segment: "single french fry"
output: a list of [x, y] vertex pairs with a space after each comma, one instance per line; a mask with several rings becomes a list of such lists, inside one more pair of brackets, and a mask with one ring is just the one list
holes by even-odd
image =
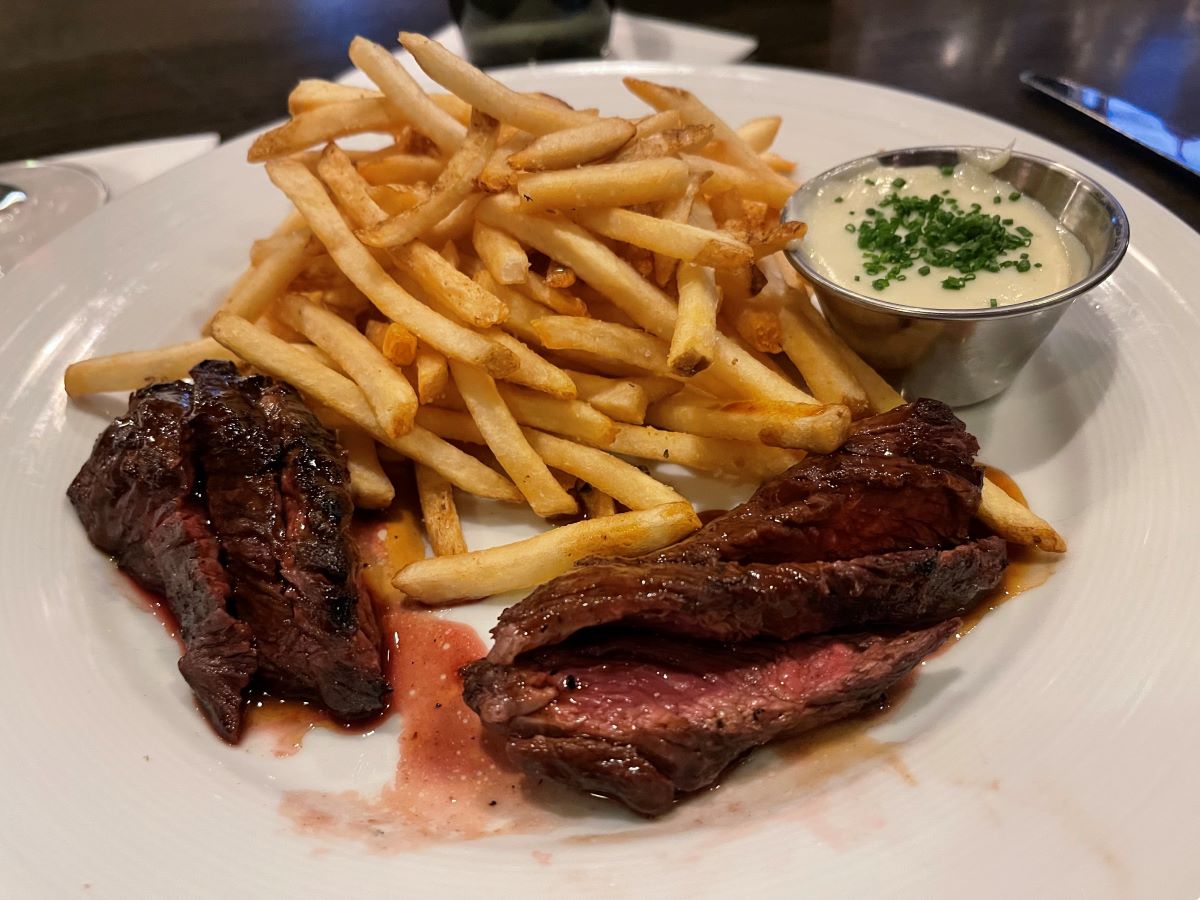
[[651, 509], [667, 503], [686, 502], [674, 489], [658, 481], [636, 467], [609, 453], [533, 429], [525, 429], [525, 434], [533, 448], [549, 466], [573, 475], [609, 495], [629, 509]]
[[793, 451], [765, 446], [757, 442], [724, 439], [642, 426], [618, 424], [616, 438], [604, 448], [610, 452], [664, 462], [671, 462], [701, 471], [759, 482], [779, 474], [801, 459], [803, 454]]
[[706, 157], [684, 154], [683, 159], [694, 173], [708, 173], [701, 186], [702, 193], [712, 195], [735, 189], [747, 200], [765, 201], [771, 207], [782, 208], [797, 188], [789, 181], [772, 171], [772, 179], [766, 179], [739, 167]]
[[419, 205], [383, 222], [360, 231], [359, 238], [369, 246], [384, 248], [404, 245], [444, 219], [474, 192], [476, 179], [495, 147], [498, 128], [496, 120], [477, 111], [472, 114], [471, 124], [460, 147], [449, 160], [434, 184], [430, 197]]
[[475, 275], [475, 281], [485, 290], [498, 296], [505, 305], [508, 311], [507, 317], [498, 326], [526, 343], [541, 347], [541, 341], [533, 327], [533, 321], [551, 314], [551, 310], [509, 286], [500, 284], [482, 267]]
[[429, 77], [478, 111], [536, 135], [587, 124], [593, 121], [592, 117], [541, 97], [515, 92], [448, 51], [438, 43], [420, 34], [401, 32], [400, 42]]
[[[657, 214], [660, 220], [683, 224], [689, 223], [692, 210], [702, 177], [693, 175], [689, 180], [688, 190], [680, 197], [665, 201], [658, 205]], [[653, 265], [653, 276], [656, 284], [660, 287], [665, 287], [674, 275], [678, 261], [676, 257], [655, 251]]]
[[412, 184], [422, 182], [432, 182], [440, 176], [446, 165], [446, 161], [436, 157], [403, 153], [398, 153], [381, 159], [361, 162], [355, 166], [363, 177], [370, 185]]
[[372, 408], [383, 431], [391, 437], [397, 437], [411, 430], [418, 400], [411, 386], [401, 373], [365, 335], [337, 315], [297, 295], [287, 295], [280, 300], [279, 309], [284, 322], [301, 333], [329, 355], [336, 363], [362, 390]]
[[725, 401], [704, 399], [691, 395], [678, 394], [655, 403], [647, 412], [647, 422], [654, 426], [681, 432], [746, 441], [757, 441], [766, 445], [822, 453], [834, 452], [844, 442], [851, 424], [850, 412], [846, 407], [835, 405], [816, 406], [812, 405], [763, 401]]
[[288, 109], [289, 115], [295, 116], [301, 113], [310, 111], [318, 107], [352, 100], [381, 99], [382, 95], [377, 91], [330, 82], [322, 79], [302, 79], [288, 95]]
[[650, 135], [632, 143], [614, 157], [614, 162], [628, 162], [666, 157], [673, 157], [686, 152], [699, 152], [711, 141], [714, 133], [710, 126], [691, 125]]
[[615, 420], [632, 424], [643, 424], [648, 403], [647, 391], [634, 380], [610, 378], [576, 371], [565, 371], [576, 387], [577, 396], [601, 412]]
[[663, 200], [680, 195], [687, 190], [689, 171], [687, 164], [678, 159], [664, 158], [624, 163], [606, 163], [569, 170], [549, 171], [517, 175], [516, 192], [529, 210], [554, 208], [563, 209], [591, 206], [626, 206]]
[[[780, 298], [762, 294], [751, 297], [744, 297], [739, 292], [731, 291], [722, 295], [722, 314], [733, 326], [738, 335], [752, 348], [760, 353], [771, 354], [782, 352], [782, 330], [779, 319]], [[720, 272], [716, 278], [720, 286]]]
[[533, 135], [521, 131], [498, 140], [498, 145], [489, 157], [477, 179], [477, 185], [483, 190], [490, 192], [500, 192], [511, 188], [515, 183], [517, 172], [509, 163], [510, 157], [528, 146], [534, 139]]
[[665, 374], [672, 371], [669, 362], [669, 344], [646, 332], [593, 318], [548, 315], [533, 322], [533, 328], [543, 346], [549, 349], [582, 351], [603, 357], [611, 357], [621, 362], [636, 366], [649, 372]]
[[516, 286], [517, 290], [539, 303], [560, 314], [581, 316], [588, 314], [588, 307], [581, 299], [563, 290], [550, 286], [542, 276], [530, 270], [524, 282]]
[[395, 107], [382, 97], [374, 98], [356, 99], [319, 106], [295, 116], [289, 122], [261, 134], [252, 144], [247, 154], [248, 162], [258, 162], [289, 155], [316, 145], [350, 135], [371, 132], [389, 132], [404, 124]]
[[666, 131], [683, 127], [684, 123], [682, 116], [677, 109], [667, 109], [660, 112], [656, 112], [642, 117], [635, 122], [636, 131], [635, 140], [639, 140], [648, 136]]
[[372, 195], [368, 184], [342, 149], [332, 142], [323, 151], [317, 167], [317, 173], [339, 204], [356, 223], [379, 221], [387, 216]]
[[475, 222], [471, 241], [478, 256], [494, 279], [503, 285], [523, 284], [529, 276], [529, 259], [519, 242], [506, 233], [480, 222]]
[[1067, 551], [1067, 542], [1051, 525], [1027, 507], [1013, 498], [986, 477], [983, 482], [981, 502], [976, 514], [978, 518], [996, 534], [1013, 543], [1036, 547], [1047, 552], [1062, 553]]
[[577, 512], [577, 503], [558, 483], [545, 464], [529, 444], [501, 396], [493, 379], [480, 369], [452, 360], [450, 367], [456, 385], [487, 445], [537, 515], [547, 518], [559, 515], [569, 515]]
[[774, 141], [782, 122], [781, 116], [764, 116], [750, 119], [737, 129], [737, 135], [751, 151], [761, 154], [767, 151]]
[[[845, 365], [836, 349], [789, 304], [782, 307], [779, 313], [783, 350], [796, 366], [809, 388], [821, 402], [843, 404], [857, 414], [867, 410], [867, 397], [861, 385]], [[808, 302], [806, 298], [800, 298], [795, 305]]]
[[371, 198], [387, 216], [393, 216], [413, 208], [428, 198], [430, 189], [424, 184], [415, 185], [393, 184], [371, 185], [368, 181], [368, 194]]
[[481, 598], [542, 583], [564, 572], [580, 559], [594, 556], [617, 557], [644, 554], [675, 542], [701, 525], [690, 503], [673, 503], [651, 509], [628, 512], [595, 520], [586, 520], [559, 527], [515, 543], [456, 556], [431, 558], [414, 562], [398, 573], [393, 584], [413, 600], [430, 606]]
[[307, 250], [311, 233], [307, 227], [284, 235], [280, 235], [271, 252], [243, 278], [239, 280], [222, 305], [220, 310], [252, 320], [257, 319], [300, 273], [311, 259]]
[[373, 437], [336, 412], [313, 402], [313, 411], [324, 426], [336, 430], [338, 443], [346, 451], [346, 461], [350, 479], [350, 493], [356, 507], [364, 509], [387, 509], [395, 499], [395, 489], [379, 461], [376, 442]]
[[425, 243], [417, 240], [391, 250], [392, 257], [420, 286], [426, 293], [467, 323], [479, 327], [486, 327], [503, 321], [507, 315], [507, 307], [496, 295], [484, 289]]
[[262, 371], [288, 382], [306, 395], [331, 408], [371, 434], [377, 441], [412, 459], [430, 466], [460, 488], [476, 495], [502, 500], [519, 501], [522, 497], [511, 482], [473, 457], [461, 451], [422, 428], [415, 427], [405, 435], [394, 438], [383, 431], [361, 390], [353, 381], [323, 366], [302, 351], [256, 327], [240, 317], [223, 313], [213, 321], [213, 337], [238, 356]]
[[507, 163], [513, 168], [528, 171], [566, 169], [595, 161], [613, 154], [632, 139], [636, 132], [636, 127], [624, 119], [602, 118], [577, 127], [553, 132], [538, 137], [526, 147], [510, 156]]
[[464, 538], [451, 484], [434, 470], [417, 463], [414, 467], [417, 491], [425, 532], [435, 556], [449, 556], [466, 553], [468, 549]]
[[458, 241], [469, 237], [473, 228], [475, 210], [485, 195], [477, 192], [470, 195], [440, 222], [433, 226], [423, 235], [423, 239], [431, 246], [439, 246], [450, 240]]
[[[647, 331], [668, 340], [674, 329], [676, 307], [666, 295], [585, 230], [560, 216], [519, 215], [521, 200], [509, 195], [494, 195], [481, 202], [476, 214], [489, 224], [507, 231], [523, 243], [571, 266], [581, 278], [625, 312]], [[742, 398], [788, 400], [796, 402], [816, 402], [812, 397], [766, 366], [724, 335], [718, 335], [716, 356], [709, 370]]]
[[187, 377], [191, 368], [205, 359], [222, 359], [237, 362], [239, 357], [209, 336], [199, 340], [150, 350], [126, 352], [86, 359], [69, 365], [64, 374], [64, 387], [68, 396], [77, 397], [95, 393], [135, 390], [148, 385]]
[[783, 175], [788, 175], [795, 171], [796, 163], [774, 152], [760, 153], [760, 157], [772, 170]]
[[511, 350], [518, 360], [518, 368], [505, 377], [505, 381], [525, 386], [561, 399], [571, 400], [578, 396], [573, 380], [561, 369], [548, 361], [518, 339], [496, 328], [488, 330], [487, 334], [493, 340]]
[[454, 120], [465, 126], [469, 123], [471, 108], [470, 104], [451, 93], [434, 93], [428, 95], [431, 101]]
[[676, 273], [679, 300], [678, 313], [668, 355], [668, 363], [672, 372], [689, 378], [709, 366], [716, 353], [716, 341], [717, 337], [716, 316], [720, 301], [713, 270], [682, 261]]
[[433, 403], [443, 394], [449, 381], [449, 370], [446, 357], [433, 348], [419, 344], [414, 361], [416, 375], [418, 396], [421, 404]]
[[366, 321], [364, 331], [367, 337], [394, 366], [411, 366], [415, 360], [418, 342], [415, 335], [397, 323], [387, 323], [374, 319]]
[[578, 278], [572, 269], [558, 261], [552, 260], [547, 265], [544, 279], [547, 286], [553, 289], [565, 289], [574, 286]]
[[748, 264], [754, 257], [750, 245], [721, 232], [619, 208], [597, 208], [593, 209], [578, 209], [571, 213], [572, 219], [592, 231], [605, 237], [621, 241], [700, 266], [723, 268], [730, 268]]
[[623, 82], [631, 92], [656, 109], [678, 109], [687, 124], [713, 126], [714, 137], [732, 162], [766, 183], [775, 182], [790, 193], [796, 188], [769, 168], [735, 131], [692, 93], [680, 88], [661, 85], [641, 79], [626, 77]]
[[431, 310], [400, 287], [357, 240], [317, 179], [300, 163], [290, 160], [268, 162], [268, 173], [273, 181], [305, 216], [311, 227], [340, 268], [386, 317], [402, 324], [422, 340], [447, 355], [481, 366], [494, 375], [503, 375], [515, 368], [516, 361], [510, 352], [472, 331]]
[[617, 423], [583, 401], [562, 399], [507, 383], [498, 383], [497, 388], [504, 401], [518, 422], [538, 429], [575, 438], [595, 446], [606, 447], [612, 440], [617, 428]]
[[586, 484], [585, 489], [580, 492], [580, 498], [584, 511], [585, 517], [590, 520], [616, 515], [616, 501], [609, 495]]
[[429, 98], [400, 62], [385, 48], [360, 36], [354, 38], [349, 47], [349, 56], [352, 62], [372, 80], [408, 123], [432, 141], [443, 154], [450, 155], [456, 151], [464, 139], [465, 131], [462, 125]]

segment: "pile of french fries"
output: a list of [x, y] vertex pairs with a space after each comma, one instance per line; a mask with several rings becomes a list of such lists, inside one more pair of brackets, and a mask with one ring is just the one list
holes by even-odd
[[[384, 463], [410, 459], [432, 556], [395, 573], [394, 586], [425, 605], [458, 602], [539, 584], [586, 556], [643, 554], [675, 541], [700, 526], [690, 502], [626, 458], [671, 462], [707, 473], [759, 480], [778, 474], [810, 452], [831, 452], [843, 442], [853, 419], [899, 405], [904, 400], [830, 329], [780, 250], [804, 234], [803, 223], [779, 223], [779, 211], [796, 186], [787, 176], [794, 166], [770, 150], [781, 120], [761, 117], [734, 129], [688, 91], [631, 78], [624, 85], [651, 108], [633, 120], [576, 109], [549, 95], [515, 92], [421, 35], [404, 33], [399, 41], [444, 93], [427, 93], [386, 48], [356, 37], [349, 55], [377, 90], [303, 80], [289, 96], [290, 121], [259, 136], [248, 152], [294, 207], [275, 233], [253, 244], [250, 263], [199, 340], [173, 347], [88, 360], [69, 367], [64, 380], [70, 395], [126, 389], [178, 377], [203, 358], [228, 358], [289, 382], [301, 391], [348, 451], [353, 497], [361, 508], [388, 508], [396, 494]], [[515, 544], [470, 552], [459, 524], [454, 489], [503, 502], [524, 503], [549, 521], [585, 517]], [[988, 482], [979, 517], [1008, 540], [1060, 552], [1066, 545], [1051, 526]], [[337, 141], [360, 134], [383, 134], [386, 145], [371, 151], [344, 149]]]

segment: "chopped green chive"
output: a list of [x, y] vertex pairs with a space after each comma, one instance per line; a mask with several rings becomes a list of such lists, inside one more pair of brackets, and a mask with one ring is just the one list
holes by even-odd
[[888, 279], [884, 278], [879, 278], [872, 281], [872, 286], [877, 290], [883, 290], [887, 287], [889, 283]]
[[876, 180], [872, 178], [867, 178], [863, 180], [865, 181], [865, 183], [872, 186], [876, 185]]
[[989, 298], [989, 307], [994, 308], [998, 307], [998, 300], [995, 298]]
[[1015, 267], [1017, 271], [1021, 273], [1027, 272], [1031, 269], [1031, 265], [1027, 259], [1023, 259], [1018, 261]]
[[993, 203], [998, 205], [1002, 203], [1002, 198], [999, 194], [993, 197]]
[[931, 270], [929, 266], [925, 265], [926, 266], [922, 266], [918, 269], [918, 273], [923, 276], [928, 276]]
[[836, 197], [834, 202], [837, 203], [842, 203], [844, 202], [844, 198], [840, 196]]
[[1033, 266], [1035, 268], [1042, 268], [1042, 264], [1040, 262], [1038, 263], [1034, 263]]
[[848, 232], [853, 233], [857, 230], [853, 223], [847, 223], [845, 226], [845, 230]]
[[942, 280], [942, 287], [949, 290], [961, 290], [966, 283], [961, 279], [952, 276]]
[[948, 177], [954, 175], [955, 167], [951, 165], [941, 166], [940, 170], [941, 174]]
[[1032, 232], [1024, 226], [1017, 226], [1015, 230], [1019, 234], [1027, 238], [1032, 236]]
[[1010, 218], [1006, 218], [1001, 220], [1001, 224], [1008, 226], [1012, 225], [1014, 220]]
[[898, 177], [892, 180], [892, 186], [899, 189], [904, 187], [906, 183], [905, 179]]
[[857, 282], [861, 280], [860, 277], [861, 276], [855, 275], [853, 280]]
[[1016, 201], [1020, 199], [1022, 195], [1019, 191], [1014, 191], [1010, 193], [1008, 199], [1011, 201]]

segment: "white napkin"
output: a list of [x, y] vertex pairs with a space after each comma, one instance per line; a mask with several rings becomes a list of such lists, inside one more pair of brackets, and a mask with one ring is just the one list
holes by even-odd
[[[613, 14], [607, 59], [663, 61], [690, 64], [721, 64], [741, 61], [757, 48], [757, 39], [752, 36], [710, 29], [688, 24], [616, 10]], [[461, 33], [453, 22], [430, 36], [457, 55], [465, 56], [466, 52]], [[370, 81], [356, 69], [349, 69], [336, 79], [339, 83], [367, 87], [372, 86]], [[399, 59], [409, 56], [402, 48], [394, 53]]]
[[218, 145], [219, 137], [215, 132], [182, 137], [150, 140], [43, 157], [43, 161], [57, 161], [81, 165], [94, 171], [106, 184], [111, 199], [179, 165], [206, 153]]

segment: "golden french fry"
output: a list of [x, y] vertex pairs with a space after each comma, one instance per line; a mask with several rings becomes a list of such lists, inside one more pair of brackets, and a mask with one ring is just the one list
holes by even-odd
[[318, 107], [352, 100], [381, 99], [382, 95], [377, 91], [369, 89], [339, 84], [321, 79], [302, 79], [288, 95], [288, 113], [293, 116], [310, 111]]
[[64, 388], [69, 396], [76, 397], [94, 393], [135, 390], [151, 384], [185, 378], [192, 367], [205, 359], [220, 359], [238, 361], [238, 356], [209, 336], [199, 340], [150, 350], [125, 352], [83, 360], [69, 365], [64, 374]]
[[[736, 290], [723, 294], [722, 314], [733, 326], [738, 335], [752, 348], [761, 353], [772, 354], [782, 352], [782, 330], [779, 319], [780, 299], [761, 294], [751, 297], [742, 297]], [[716, 278], [720, 286], [720, 272]]]
[[429, 77], [478, 111], [535, 135], [587, 124], [594, 121], [591, 116], [538, 96], [517, 93], [455, 56], [438, 43], [420, 34], [401, 32], [400, 42]]
[[554, 208], [563, 209], [591, 206], [626, 206], [662, 200], [678, 196], [687, 190], [689, 171], [687, 164], [678, 159], [663, 158], [624, 163], [606, 163], [569, 170], [549, 171], [517, 175], [516, 192], [530, 210]]
[[421, 404], [433, 403], [443, 394], [449, 381], [449, 370], [446, 357], [433, 348], [419, 344], [414, 361], [416, 374], [418, 396]]
[[530, 298], [554, 311], [564, 315], [588, 315], [588, 309], [584, 302], [572, 294], [549, 285], [543, 277], [535, 272], [529, 271], [524, 282], [515, 287]]
[[574, 271], [560, 262], [552, 260], [548, 263], [544, 279], [546, 285], [552, 289], [564, 289], [572, 287], [577, 282], [577, 277]]
[[356, 223], [379, 221], [387, 216], [371, 194], [369, 185], [342, 149], [331, 143], [323, 151], [317, 166], [317, 173], [339, 204]]
[[485, 195], [481, 193], [472, 193], [440, 222], [431, 228], [423, 235], [423, 239], [431, 246], [437, 246], [451, 240], [458, 241], [469, 237], [473, 229], [475, 208]]
[[425, 243], [417, 240], [391, 250], [391, 255], [430, 297], [467, 323], [480, 327], [486, 327], [503, 321], [507, 315], [507, 307], [496, 295], [484, 289]]
[[518, 368], [505, 377], [505, 381], [531, 388], [557, 398], [570, 400], [576, 398], [577, 393], [573, 380], [561, 369], [548, 361], [518, 339], [496, 328], [487, 330], [488, 337], [512, 351], [518, 360]]
[[717, 327], [716, 315], [720, 299], [712, 269], [684, 262], [679, 264], [676, 275], [679, 299], [678, 314], [668, 356], [668, 363], [672, 372], [685, 377], [691, 377], [709, 366], [716, 352]]
[[284, 322], [304, 335], [333, 359], [339, 368], [361, 388], [376, 416], [380, 427], [391, 437], [397, 437], [411, 430], [418, 400], [411, 386], [397, 368], [356, 328], [335, 314], [297, 295], [286, 295], [279, 303], [279, 311]]
[[761, 258], [775, 254], [785, 249], [792, 242], [803, 238], [807, 229], [806, 223], [795, 221], [781, 222], [750, 226], [744, 221], [733, 226], [725, 225], [726, 229], [753, 248], [755, 258]]
[[632, 424], [643, 424], [648, 404], [647, 393], [640, 384], [628, 379], [616, 379], [574, 371], [565, 372], [574, 384], [578, 398], [587, 402], [596, 409], [615, 420]]
[[389, 132], [404, 125], [396, 109], [383, 97], [350, 100], [319, 106], [298, 115], [285, 124], [259, 135], [248, 151], [247, 158], [249, 162], [259, 162], [296, 153], [312, 146], [350, 135], [371, 132]]
[[527, 254], [517, 241], [505, 232], [477, 221], [473, 230], [472, 241], [475, 251], [484, 265], [495, 280], [502, 284], [523, 284], [529, 276], [529, 262]]
[[307, 227], [278, 237], [271, 253], [239, 280], [222, 305], [221, 310], [253, 320], [262, 315], [270, 305], [304, 269], [310, 260], [308, 248], [311, 233]]
[[666, 86], [627, 76], [624, 81], [627, 88], [646, 103], [658, 110], [678, 109], [687, 124], [713, 126], [715, 140], [719, 142], [731, 162], [766, 183], [775, 182], [790, 195], [796, 188], [768, 167], [735, 131], [692, 93], [680, 88]]
[[629, 162], [640, 160], [676, 156], [681, 153], [699, 151], [711, 141], [714, 132], [711, 126], [691, 125], [650, 135], [632, 143], [614, 157], [614, 162]]
[[582, 351], [602, 357], [609, 357], [654, 373], [665, 374], [672, 371], [669, 362], [669, 344], [646, 332], [593, 318], [549, 315], [533, 321], [532, 326], [542, 345], [548, 349]]
[[584, 485], [584, 487], [580, 492], [580, 498], [586, 519], [597, 519], [617, 514], [616, 504], [613, 498], [609, 495], [588, 485]]
[[497, 388], [504, 401], [518, 422], [541, 430], [572, 437], [595, 446], [605, 447], [610, 443], [617, 428], [617, 423], [583, 401], [562, 399], [506, 383], [498, 383]]
[[434, 470], [417, 463], [414, 468], [419, 503], [426, 535], [435, 556], [449, 556], [466, 553], [468, 549], [464, 538], [451, 484]]
[[475, 281], [485, 290], [498, 296], [505, 305], [508, 311], [507, 317], [498, 326], [526, 343], [541, 347], [541, 341], [533, 327], [533, 321], [551, 314], [551, 310], [508, 286], [499, 284], [486, 269], [481, 268], [475, 275]]
[[494, 375], [503, 375], [515, 368], [517, 362], [509, 351], [437, 313], [418, 301], [396, 283], [357, 240], [317, 179], [300, 163], [290, 160], [268, 162], [268, 173], [273, 181], [305, 216], [310, 226], [342, 270], [385, 316], [402, 324], [422, 340], [449, 356], [480, 365]]
[[439, 177], [445, 168], [446, 161], [435, 157], [402, 153], [398, 153], [385, 158], [357, 163], [356, 167], [365, 180], [372, 185], [408, 184], [433, 181]]
[[512, 483], [495, 471], [424, 429], [416, 427], [401, 437], [391, 437], [382, 429], [361, 390], [354, 382], [323, 366], [302, 351], [256, 327], [240, 317], [222, 313], [213, 322], [213, 337], [241, 358], [262, 371], [288, 382], [306, 395], [331, 408], [371, 434], [376, 440], [406, 456], [433, 468], [457, 486], [471, 493], [500, 500], [519, 501], [521, 496]]
[[861, 385], [845, 365], [840, 354], [794, 307], [808, 302], [806, 298], [801, 298], [796, 303], [782, 307], [779, 313], [783, 350], [800, 372], [810, 390], [820, 400], [827, 403], [839, 403], [849, 407], [856, 415], [867, 410], [867, 397]]
[[429, 190], [425, 184], [415, 185], [393, 184], [371, 185], [368, 181], [368, 194], [384, 213], [386, 217], [395, 215], [413, 208], [428, 198]]
[[701, 186], [702, 192], [709, 196], [735, 189], [747, 200], [762, 201], [775, 208], [782, 208], [797, 188], [795, 184], [790, 182], [771, 170], [772, 179], [766, 179], [739, 167], [706, 157], [684, 154], [683, 159], [694, 173], [708, 173]]
[[611, 452], [663, 462], [670, 462], [713, 474], [737, 477], [751, 481], [760, 482], [779, 474], [801, 459], [803, 453], [765, 446], [756, 442], [724, 439], [641, 426], [618, 424], [616, 438], [604, 448]]
[[451, 93], [434, 93], [428, 95], [433, 103], [449, 116], [465, 126], [469, 123], [471, 108], [470, 104]]
[[1008, 541], [1022, 545], [1033, 546], [1048, 552], [1061, 553], [1066, 552], [1067, 544], [1064, 538], [1048, 523], [1009, 495], [989, 479], [984, 478], [981, 501], [976, 516], [994, 532]]
[[[658, 204], [657, 215], [660, 220], [683, 224], [689, 223], [692, 210], [702, 178], [694, 175], [690, 178], [687, 191], [679, 197]], [[653, 276], [656, 284], [660, 287], [666, 287], [675, 273], [678, 261], [676, 257], [656, 251], [653, 263]]]
[[538, 171], [570, 168], [594, 161], [613, 154], [632, 139], [636, 132], [636, 127], [624, 119], [602, 118], [577, 127], [553, 132], [538, 137], [523, 149], [511, 155], [507, 162], [512, 168], [528, 171]]
[[365, 333], [367, 337], [394, 366], [407, 366], [413, 364], [416, 356], [418, 342], [416, 336], [402, 326], [395, 322], [386, 323], [372, 318], [365, 323]]
[[352, 62], [372, 80], [407, 122], [432, 141], [443, 154], [449, 155], [456, 151], [464, 139], [465, 131], [462, 125], [433, 102], [396, 58], [385, 48], [360, 36], [354, 38], [350, 45], [349, 56]]
[[765, 116], [750, 119], [737, 129], [737, 135], [751, 151], [761, 154], [767, 151], [774, 141], [782, 122], [781, 116]]
[[795, 171], [796, 163], [774, 152], [760, 153], [760, 158], [774, 171], [783, 175], [788, 175]]
[[577, 512], [577, 503], [557, 482], [545, 464], [529, 444], [501, 396], [494, 380], [480, 369], [451, 360], [450, 367], [456, 385], [487, 445], [537, 515], [547, 518], [559, 515], [569, 515]]
[[833, 452], [844, 442], [851, 424], [850, 412], [846, 407], [837, 405], [818, 406], [766, 401], [741, 401], [725, 402], [678, 394], [656, 403], [647, 413], [647, 422], [654, 426], [681, 432], [746, 441], [757, 441], [769, 446], [823, 453]]
[[652, 551], [677, 541], [701, 525], [690, 503], [673, 503], [651, 509], [628, 512], [595, 520], [586, 520], [559, 527], [527, 539], [507, 545], [455, 556], [441, 557], [415, 561], [397, 574], [393, 584], [413, 600], [429, 605], [447, 604], [534, 586], [557, 576], [581, 559], [594, 556], [634, 556]]
[[636, 129], [635, 140], [639, 140], [648, 136], [670, 130], [681, 128], [684, 124], [682, 116], [677, 109], [668, 109], [644, 116], [635, 122]]
[[721, 232], [619, 208], [576, 209], [571, 214], [572, 219], [597, 234], [700, 266], [720, 268], [730, 268], [748, 264], [755, 257], [749, 244]]
[[636, 467], [607, 452], [532, 429], [525, 429], [525, 434], [531, 445], [549, 466], [573, 475], [609, 495], [629, 509], [648, 509], [675, 502], [687, 502], [674, 489], [658, 481]]
[[509, 157], [525, 148], [534, 140], [534, 136], [523, 131], [499, 139], [498, 145], [485, 164], [477, 180], [477, 185], [482, 189], [489, 192], [499, 192], [507, 190], [515, 184], [517, 172], [509, 163]]
[[360, 231], [359, 238], [369, 246], [384, 248], [404, 245], [443, 220], [474, 192], [476, 179], [495, 147], [498, 128], [497, 121], [475, 110], [465, 138], [434, 183], [430, 197], [419, 205], [385, 221]]

